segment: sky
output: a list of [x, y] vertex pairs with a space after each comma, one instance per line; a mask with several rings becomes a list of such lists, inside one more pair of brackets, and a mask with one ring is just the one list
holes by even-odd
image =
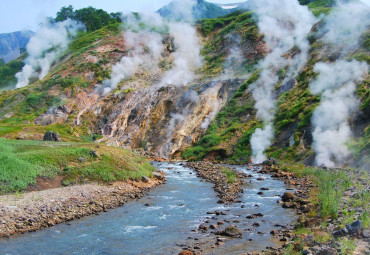
[[[171, 1], [172, 0], [0, 0], [0, 33], [7, 33], [22, 30], [36, 30], [39, 22], [42, 18], [51, 16], [54, 17], [61, 7], [71, 5], [76, 9], [78, 9], [90, 6], [110, 12], [121, 12], [126, 13], [130, 11], [139, 11], [154, 12]], [[239, 1], [237, 0], [208, 0], [208, 2], [221, 3], [234, 3]]]
[[[110, 12], [121, 12], [126, 13], [130, 11], [147, 12], [154, 12], [171, 1], [172, 0], [0, 0], [0, 33], [7, 33], [22, 30], [31, 30], [36, 31], [40, 21], [44, 17], [54, 17], [61, 7], [71, 5], [76, 9], [78, 9], [90, 6]], [[207, 0], [208, 2], [228, 4], [229, 3], [242, 2], [247, 0]], [[370, 0], [360, 0], [365, 3], [370, 6]]]

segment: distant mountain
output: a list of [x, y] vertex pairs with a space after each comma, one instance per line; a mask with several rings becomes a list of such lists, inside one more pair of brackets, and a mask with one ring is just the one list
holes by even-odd
[[[196, 0], [196, 2], [192, 9], [192, 15], [195, 20], [203, 19], [208, 18], [214, 18], [218, 17], [223, 16], [230, 13], [230, 9], [224, 8], [219, 5], [207, 2], [203, 0]], [[181, 10], [184, 5], [183, 1], [178, 0], [174, 0], [167, 5], [163, 7], [157, 11], [162, 17], [170, 19], [180, 20], [189, 19], [187, 13]]]
[[244, 9], [247, 4], [248, 1], [244, 1], [246, 2], [238, 2], [226, 4], [216, 4], [225, 10], [229, 12], [231, 12], [235, 11], [239, 9]]
[[16, 31], [18, 32], [0, 34], [0, 60], [1, 62], [1, 58], [5, 63], [11, 62], [10, 61], [15, 59], [21, 55], [21, 49], [26, 47], [27, 44], [30, 39], [30, 38], [34, 33], [31, 31]]

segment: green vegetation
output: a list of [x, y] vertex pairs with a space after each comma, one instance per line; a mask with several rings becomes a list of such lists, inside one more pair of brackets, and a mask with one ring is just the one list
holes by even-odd
[[[322, 14], [328, 14], [335, 3], [335, 0], [317, 0], [313, 1], [308, 1], [310, 2], [308, 5], [309, 8], [312, 13], [316, 16], [318, 16]], [[306, 1], [307, 3], [307, 0]]]
[[231, 184], [235, 182], [237, 177], [234, 171], [231, 170], [225, 167], [225, 168], [222, 169], [222, 173], [224, 173], [226, 175], [227, 183]]
[[246, 93], [248, 86], [257, 80], [259, 73], [255, 72], [248, 80], [247, 82], [240, 86], [238, 90], [217, 115], [204, 136], [191, 148], [187, 148], [182, 154], [183, 157], [189, 160], [201, 160], [211, 154], [214, 159], [223, 160], [226, 158], [230, 162], [247, 162], [251, 152], [249, 141], [251, 136], [256, 128], [261, 127], [261, 123], [253, 117], [246, 118], [247, 115], [253, 116], [255, 115], [254, 102], [250, 94]]
[[100, 40], [108, 37], [109, 35], [116, 34], [120, 31], [119, 28], [120, 24], [118, 23], [114, 23], [95, 31], [81, 34], [78, 38], [71, 43], [69, 49], [70, 52], [76, 52], [76, 55], [78, 55], [94, 46], [94, 44]]
[[[5, 193], [25, 190], [30, 185], [36, 184], [37, 177], [42, 177], [53, 178], [57, 175], [63, 175], [63, 185], [90, 182], [88, 181], [109, 182], [119, 180], [133, 179], [138, 180], [144, 175], [149, 176], [154, 169], [146, 160], [135, 155], [132, 152], [118, 148], [94, 144], [74, 143], [63, 143], [32, 141], [24, 141], [8, 140], [0, 138], [0, 193]], [[96, 151], [99, 157], [94, 157], [91, 151]]]
[[15, 75], [18, 72], [23, 68], [24, 64], [22, 61], [26, 56], [26, 53], [20, 57], [6, 64], [2, 65], [0, 65], [0, 91], [5, 88], [11, 86], [9, 87], [14, 87], [17, 82]]
[[122, 22], [121, 17], [122, 13], [113, 13], [109, 14], [105, 11], [101, 9], [96, 9], [92, 7], [83, 8], [78, 10], [74, 11], [72, 6], [70, 5], [67, 7], [62, 7], [60, 11], [58, 12], [54, 21], [59, 22], [63, 21], [69, 18], [80, 22], [84, 24], [88, 32], [95, 31], [103, 27], [111, 24], [118, 23]]
[[307, 176], [311, 177], [318, 188], [318, 190], [312, 189], [311, 200], [319, 206], [319, 213], [322, 218], [332, 217], [337, 219], [340, 202], [344, 191], [349, 188], [352, 183], [350, 177], [347, 173], [342, 170], [326, 170], [318, 168], [314, 168], [306, 167], [303, 165], [286, 165], [283, 170], [294, 173], [298, 176]]
[[[240, 44], [254, 45], [252, 46], [257, 48], [258, 41], [262, 38], [258, 33], [257, 26], [251, 12], [246, 12], [238, 11], [220, 18], [208, 19], [198, 21], [200, 32], [205, 36], [209, 36], [209, 41], [204, 46], [201, 53], [205, 58], [206, 63], [202, 69], [203, 75], [214, 76], [218, 75], [222, 72], [225, 59], [228, 54], [229, 47], [232, 47], [233, 41], [240, 39]], [[251, 56], [245, 57], [245, 60], [243, 64], [243, 70], [240, 70], [244, 73], [253, 71], [254, 66], [262, 56], [262, 54], [258, 54], [255, 56]]]

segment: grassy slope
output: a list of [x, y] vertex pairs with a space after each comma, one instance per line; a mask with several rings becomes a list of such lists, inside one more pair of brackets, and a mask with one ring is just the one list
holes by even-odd
[[[62, 58], [67, 59], [54, 67], [45, 79], [35, 82], [27, 87], [0, 93], [0, 137], [15, 138], [19, 136], [24, 136], [28, 139], [41, 139], [35, 135], [39, 136], [48, 131], [55, 131], [60, 133], [62, 140], [69, 143], [52, 143], [37, 141], [25, 141], [9, 140], [0, 138], [0, 194], [5, 193], [25, 190], [30, 185], [35, 184], [38, 177], [48, 177], [52, 178], [58, 175], [62, 175], [64, 185], [93, 181], [108, 182], [117, 180], [138, 179], [143, 175], [150, 176], [154, 168], [144, 159], [137, 156], [132, 152], [118, 148], [88, 143], [91, 139], [87, 128], [88, 122], [79, 127], [72, 125], [72, 118], [64, 124], [55, 124], [47, 126], [41, 126], [32, 124], [36, 117], [46, 112], [50, 107], [64, 104], [64, 100], [60, 95], [67, 91], [73, 95], [80, 89], [84, 89], [108, 77], [110, 72], [105, 66], [107, 61], [105, 56], [97, 64], [83, 62], [82, 54], [87, 52], [91, 55], [95, 55], [94, 48], [110, 40], [111, 36], [119, 36], [119, 23], [108, 26], [94, 32], [81, 34], [76, 40], [71, 43], [69, 49]], [[81, 75], [85, 71], [93, 71], [96, 79], [92, 82]], [[96, 159], [89, 154], [92, 150], [97, 151], [100, 156]], [[74, 74], [62, 78], [61, 74], [66, 72]], [[13, 76], [14, 72], [4, 71], [7, 76]], [[11, 112], [11, 117], [5, 118], [3, 117]], [[1, 70], [7, 70], [8, 66], [4, 65]], [[14, 62], [20, 64], [20, 59]]]
[[[207, 39], [201, 53], [205, 59], [205, 63], [201, 71], [203, 75], [208, 77], [212, 76], [217, 77], [223, 70], [225, 60], [231, 48], [238, 45], [233, 45], [234, 41], [240, 39], [240, 47], [244, 55], [245, 60], [242, 64], [244, 68], [241, 72], [249, 72], [253, 70], [254, 66], [262, 56], [258, 47], [262, 39], [258, 32], [256, 24], [251, 12], [246, 12], [238, 11], [222, 17], [211, 19], [200, 20], [198, 23], [200, 33]], [[248, 54], [253, 51], [258, 52], [254, 55], [250, 55]]]
[[14, 88], [15, 85], [17, 81], [15, 77], [15, 74], [21, 70], [24, 65], [24, 63], [22, 62], [25, 58], [27, 54], [25, 52], [23, 55], [16, 59], [6, 64], [0, 66], [0, 91], [7, 89]]
[[[85, 123], [79, 127], [71, 125], [72, 119], [68, 120], [66, 124], [60, 125], [60, 124], [43, 127], [32, 124], [36, 117], [46, 112], [50, 107], [55, 106], [63, 105], [65, 100], [63, 94], [67, 92], [73, 95], [80, 89], [84, 89], [93, 85], [109, 77], [110, 73], [109, 68], [104, 65], [108, 62], [108, 56], [103, 56], [98, 63], [85, 62], [83, 58], [82, 54], [87, 52], [91, 55], [95, 55], [94, 48], [104, 43], [109, 42], [111, 36], [119, 35], [119, 24], [117, 23], [105, 27], [94, 32], [81, 34], [78, 38], [71, 43], [69, 49], [63, 56], [68, 57], [68, 61], [63, 61], [58, 65], [52, 69], [50, 73], [41, 81], [37, 81], [26, 87], [14, 90], [5, 91], [0, 94], [0, 136], [6, 136], [10, 138], [15, 138], [18, 134], [23, 132], [30, 133], [43, 133], [46, 131], [52, 130], [60, 132], [64, 140], [69, 141], [82, 141], [73, 134], [78, 134], [83, 137], [89, 134], [87, 127], [89, 123]], [[94, 81], [89, 81], [82, 74], [93, 70], [95, 78]], [[9, 113], [13, 114], [11, 117], [2, 119], [2, 117]], [[68, 73], [69, 75], [61, 77], [63, 73]], [[57, 96], [55, 91], [58, 91]]]
[[[46, 177], [53, 178], [58, 174], [63, 176], [63, 184], [66, 185], [92, 181], [109, 182], [118, 180], [139, 179], [144, 175], [149, 176], [154, 169], [146, 160], [136, 155], [129, 150], [101, 145], [85, 143], [64, 143], [33, 141], [23, 141], [9, 140], [0, 138], [0, 194], [3, 193], [25, 190], [29, 185], [36, 183], [37, 177]], [[89, 153], [94, 150], [100, 155], [96, 158]]]
[[[313, 153], [310, 147], [311, 116], [314, 110], [319, 103], [319, 97], [312, 95], [309, 90], [309, 81], [314, 78], [313, 67], [317, 61], [327, 61], [334, 57], [325, 55], [326, 46], [320, 41], [314, 31], [310, 37], [311, 48], [308, 62], [296, 79], [297, 83], [292, 89], [279, 95], [277, 100], [278, 106], [276, 117], [274, 122], [276, 129], [274, 145], [267, 151], [268, 155], [280, 159], [295, 161], [301, 161], [310, 157]], [[205, 135], [191, 148], [186, 149], [183, 153], [183, 157], [190, 160], [200, 160], [206, 158], [221, 160], [225, 159], [230, 162], [247, 162], [251, 154], [249, 140], [255, 129], [260, 126], [260, 122], [255, 118], [254, 102], [250, 94], [246, 92], [248, 85], [258, 78], [258, 73], [254, 72], [250, 78], [218, 114]], [[356, 159], [362, 160], [357, 166], [369, 165], [370, 123], [369, 119], [365, 117], [366, 127], [359, 132], [364, 134], [350, 143]], [[205, 67], [207, 73], [217, 72], [223, 65], [219, 62], [223, 58], [217, 58], [215, 53], [214, 45], [218, 45], [218, 39], [217, 34], [211, 37], [204, 51], [206, 59], [211, 58]], [[370, 113], [370, 104], [369, 75], [358, 86], [357, 94], [361, 101], [360, 113], [365, 116]], [[369, 50], [370, 33], [366, 33], [363, 38], [359, 49], [353, 52], [350, 57], [370, 63]], [[212, 35], [212, 30], [220, 31], [218, 24], [222, 25], [225, 18], [206, 20], [201, 23], [200, 30]], [[255, 29], [255, 25], [248, 18], [244, 17], [236, 24], [242, 24], [243, 30]], [[309, 8], [330, 8], [330, 1], [314, 1], [309, 4]], [[291, 135], [293, 139], [293, 145], [289, 146], [286, 142]], [[222, 31], [232, 26], [236, 31], [239, 27], [232, 24], [225, 27]], [[279, 81], [276, 86], [277, 90], [281, 84]], [[207, 48], [208, 44], [213, 46]]]

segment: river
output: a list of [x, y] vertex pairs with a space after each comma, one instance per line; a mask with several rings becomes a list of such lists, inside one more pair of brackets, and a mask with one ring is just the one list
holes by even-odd
[[[253, 176], [246, 179], [247, 183], [239, 203], [228, 205], [217, 204], [218, 199], [213, 189], [213, 185], [198, 178], [193, 170], [185, 167], [180, 163], [162, 163], [154, 162], [155, 166], [166, 173], [167, 182], [151, 191], [148, 195], [141, 199], [127, 203], [123, 206], [98, 215], [91, 216], [35, 232], [0, 240], [0, 254], [14, 255], [19, 254], [176, 254], [182, 249], [178, 246], [186, 244], [187, 240], [207, 239], [209, 234], [195, 232], [199, 225], [206, 222], [210, 224], [220, 221], [236, 225], [243, 230], [243, 238], [233, 239], [216, 249], [212, 248], [204, 250], [202, 254], [239, 254], [246, 251], [261, 250], [276, 244], [269, 232], [274, 229], [274, 225], [286, 225], [291, 223], [295, 218], [293, 211], [281, 208], [276, 202], [279, 198], [277, 194], [282, 194], [286, 190], [282, 181], [275, 180], [270, 177], [240, 166], [233, 168]], [[244, 216], [255, 213], [263, 213], [263, 217], [255, 219], [246, 219]], [[221, 211], [227, 214], [216, 217], [206, 213], [215, 210]], [[264, 187], [270, 188], [262, 195], [256, 194]], [[257, 181], [258, 177], [263, 177], [264, 181]], [[251, 226], [258, 221], [259, 227]]]

